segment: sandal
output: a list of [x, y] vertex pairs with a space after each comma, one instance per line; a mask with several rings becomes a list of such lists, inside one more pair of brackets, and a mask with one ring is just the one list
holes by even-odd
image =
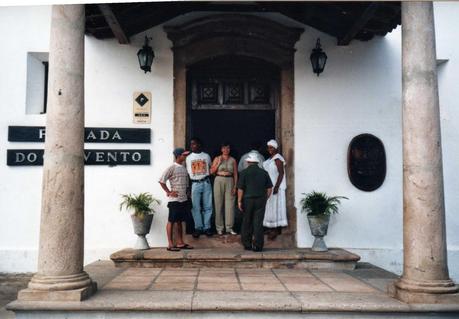
[[176, 248], [182, 249], [186, 249], [191, 250], [189, 249], [194, 249], [194, 247], [190, 245], [186, 244], [182, 245], [184, 246], [177, 246]]
[[180, 248], [178, 247], [167, 247], [167, 251], [171, 251], [175, 252], [180, 251]]

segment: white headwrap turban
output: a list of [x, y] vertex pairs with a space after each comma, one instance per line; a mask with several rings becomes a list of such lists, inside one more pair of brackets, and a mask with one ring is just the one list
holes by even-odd
[[278, 143], [273, 139], [267, 142], [268, 147], [269, 146], [272, 146], [273, 148], [278, 149]]

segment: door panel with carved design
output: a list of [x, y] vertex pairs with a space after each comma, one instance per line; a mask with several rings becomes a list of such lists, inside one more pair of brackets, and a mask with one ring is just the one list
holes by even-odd
[[250, 143], [257, 141], [264, 145], [267, 140], [276, 137], [276, 123], [278, 104], [279, 71], [271, 65], [263, 61], [237, 57], [226, 57], [199, 63], [188, 69], [188, 81], [187, 96], [188, 100], [187, 133], [188, 140], [194, 136], [199, 137], [203, 142], [205, 151], [209, 153], [212, 157], [218, 155], [221, 142], [228, 141], [232, 146], [232, 154], [238, 159], [241, 155], [250, 150]]

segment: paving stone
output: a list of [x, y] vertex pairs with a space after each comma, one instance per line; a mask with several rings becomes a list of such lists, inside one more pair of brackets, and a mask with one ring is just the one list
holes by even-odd
[[241, 285], [243, 290], [256, 291], [284, 291], [286, 290], [283, 285], [279, 282], [270, 282], [254, 283], [250, 283], [241, 281]]
[[241, 250], [231, 250], [203, 249], [195, 249], [197, 250], [189, 251], [186, 254], [186, 259], [193, 260], [195, 259], [214, 260], [228, 259], [233, 260], [235, 259], [238, 260], [241, 253]]
[[396, 280], [397, 279], [365, 279], [367, 280], [362, 280], [364, 281], [373, 287], [384, 293], [388, 293], [391, 294], [390, 291], [394, 284]]
[[220, 284], [229, 283], [236, 283], [238, 282], [236, 276], [216, 277], [201, 277], [201, 275], [198, 279], [198, 283], [212, 284], [212, 283], [217, 286]]
[[229, 282], [225, 282], [215, 283], [198, 281], [197, 288], [198, 290], [219, 291], [240, 291], [241, 289], [237, 281]]
[[278, 249], [267, 249], [262, 252], [262, 255], [263, 259], [268, 260], [277, 259], [275, 260], [301, 259], [303, 256], [303, 254], [295, 250], [291, 249], [280, 250]]
[[294, 278], [313, 277], [314, 277], [310, 272], [304, 269], [273, 269], [272, 272], [276, 274], [279, 278], [293, 277]]
[[110, 259], [116, 262], [116, 261], [121, 260], [137, 260], [143, 258], [143, 254], [142, 251], [133, 249], [125, 249], [118, 251], [110, 255]]
[[294, 292], [293, 295], [302, 303], [302, 310], [306, 312], [321, 311], [353, 311], [358, 312], [363, 310], [368, 311], [382, 312], [387, 311], [405, 311], [409, 309], [409, 306], [387, 296], [384, 296], [380, 294], [358, 293], [347, 293], [325, 292]]
[[270, 276], [273, 275], [271, 271], [272, 270], [264, 269], [249, 269], [239, 268], [235, 271], [241, 276], [245, 275], [246, 276], [261, 276], [259, 277], [268, 276], [266, 275]]
[[182, 268], [166, 268], [161, 272], [160, 276], [176, 276], [174, 277], [181, 276], [197, 276], [199, 269], [189, 268], [186, 269]]
[[241, 275], [240, 274], [239, 279], [241, 282], [242, 283], [249, 283], [247, 284], [256, 283], [279, 283], [279, 281], [276, 277], [272, 276], [251, 276]]
[[155, 276], [163, 269], [159, 268], [131, 268], [126, 270], [119, 276], [138, 276], [142, 277], [149, 276]]
[[297, 292], [329, 292], [334, 290], [331, 288], [321, 283], [307, 283], [309, 284], [301, 283], [296, 284], [294, 283], [285, 284], [285, 285], [288, 291]]
[[196, 281], [196, 277], [190, 276], [180, 276], [176, 277], [170, 276], [158, 276], [160, 277], [156, 278], [155, 283], [193, 283]]
[[193, 311], [221, 311], [225, 310], [232, 311], [297, 311], [297, 312], [301, 310], [301, 305], [289, 292], [262, 292], [254, 294], [253, 292], [237, 291], [232, 292], [206, 291], [196, 291], [194, 297], [192, 307]]
[[190, 291], [194, 290], [195, 286], [195, 282], [191, 282], [156, 282], [151, 286], [150, 290], [154, 290], [167, 291], [171, 290], [176, 291]]
[[335, 278], [330, 278], [320, 278], [320, 280], [324, 282], [331, 287], [337, 291], [342, 292], [364, 292], [375, 293], [380, 291], [368, 285], [357, 279], [352, 278], [335, 280]]
[[165, 248], [153, 248], [143, 251], [143, 254], [142, 252], [143, 259], [151, 261], [158, 260], [168, 260], [172, 261], [179, 260], [183, 260], [185, 255], [183, 250], [176, 252], [167, 251], [167, 249]]

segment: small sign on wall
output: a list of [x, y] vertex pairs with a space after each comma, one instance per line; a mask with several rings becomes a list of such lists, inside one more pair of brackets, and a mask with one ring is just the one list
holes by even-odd
[[133, 96], [133, 120], [135, 124], [151, 124], [151, 92], [135, 92]]

